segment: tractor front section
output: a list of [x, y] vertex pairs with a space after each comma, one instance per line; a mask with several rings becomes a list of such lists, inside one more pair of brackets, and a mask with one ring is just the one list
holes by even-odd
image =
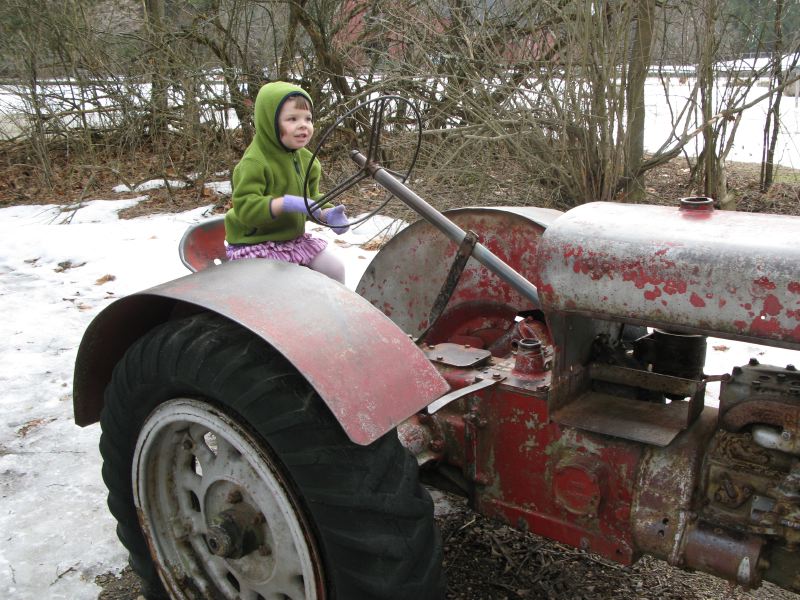
[[[452, 266], [435, 266], [434, 257], [448, 256], [454, 266], [463, 247], [437, 237], [426, 223], [417, 223], [399, 235], [377, 256], [358, 291], [411, 334], [451, 387], [451, 392], [399, 426], [400, 439], [417, 457], [430, 483], [466, 495], [476, 510], [520, 528], [628, 564], [646, 552], [682, 568], [705, 571], [752, 588], [765, 579], [800, 592], [798, 545], [800, 530], [800, 374], [790, 365], [732, 364], [722, 369], [705, 363], [709, 336], [796, 350], [800, 348], [800, 254], [796, 242], [799, 219], [716, 211], [706, 199], [687, 199], [678, 208], [590, 203], [561, 215], [520, 209], [465, 209], [446, 214], [539, 288], [541, 304], [536, 306], [474, 260], [466, 260], [455, 278]], [[399, 258], [411, 256], [431, 267], [415, 272]], [[718, 400], [710, 391], [719, 384]]]

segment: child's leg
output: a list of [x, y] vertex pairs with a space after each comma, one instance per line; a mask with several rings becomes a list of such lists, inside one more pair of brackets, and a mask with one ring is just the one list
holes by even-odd
[[338, 257], [330, 250], [326, 248], [315, 257], [308, 265], [308, 267], [329, 277], [343, 284], [345, 283], [345, 269], [344, 265]]

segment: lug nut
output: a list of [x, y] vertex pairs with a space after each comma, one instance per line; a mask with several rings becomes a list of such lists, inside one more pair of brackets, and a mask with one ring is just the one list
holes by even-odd
[[222, 527], [216, 526], [209, 529], [207, 537], [207, 544], [209, 549], [214, 555], [222, 557], [231, 557], [235, 552], [236, 544], [232, 536]]

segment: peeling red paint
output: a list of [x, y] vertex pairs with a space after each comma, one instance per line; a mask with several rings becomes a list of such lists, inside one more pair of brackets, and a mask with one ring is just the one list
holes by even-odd
[[780, 313], [783, 306], [777, 297], [771, 294], [766, 297], [764, 301], [763, 312], [769, 315], [776, 316]]
[[692, 292], [690, 299], [691, 304], [696, 307], [701, 308], [706, 306], [706, 304], [704, 300], [699, 296], [696, 293]]
[[677, 293], [682, 294], [686, 293], [687, 289], [687, 283], [680, 281], [670, 281], [665, 281], [663, 291], [669, 295], [673, 295]]
[[648, 273], [641, 265], [626, 265], [622, 269], [622, 280], [633, 282], [638, 289], [642, 289], [648, 284], [656, 286], [663, 286], [662, 291], [668, 295], [672, 295], [676, 293], [685, 293], [687, 289], [687, 282], [665, 279], [657, 275], [659, 269], [654, 268]]
[[747, 327], [747, 326], [746, 322], [739, 320], [735, 320], [733, 323], [734, 327], [735, 327], [741, 332], [743, 332]]
[[796, 294], [800, 294], [800, 282], [790, 282], [787, 287], [789, 291]]
[[769, 279], [765, 276], [763, 276], [758, 279], [754, 280], [754, 284], [759, 287], [769, 290], [773, 290], [776, 289], [776, 284]]
[[542, 295], [553, 295], [554, 293], [554, 289], [552, 285], [548, 284], [541, 284], [538, 286], [538, 290], [541, 296]]
[[723, 308], [727, 303], [726, 299], [720, 298], [718, 304], [719, 308]]
[[775, 336], [781, 332], [780, 324], [777, 319], [773, 318], [769, 319], [758, 317], [751, 322], [750, 329], [750, 333], [765, 335], [770, 337]]
[[644, 298], [651, 301], [656, 299], [661, 296], [661, 290], [657, 287], [656, 286], [653, 290], [647, 291], [644, 292]]
[[578, 257], [582, 255], [583, 251], [582, 247], [578, 246], [573, 248], [572, 246], [565, 247], [564, 257], [568, 259], [574, 256]]

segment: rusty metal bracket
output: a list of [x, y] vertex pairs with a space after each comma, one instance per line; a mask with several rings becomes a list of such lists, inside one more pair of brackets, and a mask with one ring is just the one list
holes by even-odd
[[427, 414], [433, 414], [451, 402], [468, 395], [501, 382], [501, 381], [506, 378], [502, 377], [497, 379], [483, 379], [473, 384], [446, 394], [427, 406]]
[[471, 231], [467, 231], [459, 246], [452, 264], [445, 280], [434, 302], [428, 321], [428, 326], [418, 337], [416, 341], [419, 344], [423, 342], [426, 336], [442, 315], [454, 291], [468, 260], [472, 254], [475, 247], [478, 242], [478, 238], [477, 234]]

